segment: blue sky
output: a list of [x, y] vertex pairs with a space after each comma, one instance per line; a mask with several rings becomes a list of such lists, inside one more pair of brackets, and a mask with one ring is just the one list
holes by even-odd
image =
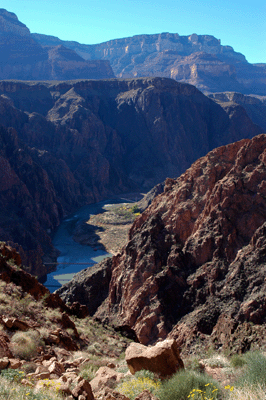
[[32, 33], [40, 33], [53, 35], [65, 40], [72, 40], [87, 44], [93, 44], [103, 42], [108, 40], [141, 34], [148, 34], [166, 32], [177, 33], [181, 35], [189, 35], [193, 33], [212, 35], [221, 40], [221, 45], [230, 45], [237, 51], [243, 53], [249, 62], [266, 62], [266, 0], [159, 0], [75, 0], [1, 0], [0, 7], [15, 13], [21, 22], [25, 23]]

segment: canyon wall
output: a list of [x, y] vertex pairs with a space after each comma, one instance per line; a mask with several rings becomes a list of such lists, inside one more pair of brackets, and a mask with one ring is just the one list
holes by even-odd
[[214, 147], [246, 137], [251, 137], [263, 131], [254, 125], [240, 105], [233, 104], [229, 113], [192, 86], [178, 83], [173, 80], [162, 78], [132, 79], [131, 80], [69, 81], [59, 83], [41, 82], [0, 81], [1, 160], [1, 240], [11, 240], [24, 248], [23, 262], [27, 265], [28, 271], [40, 277], [47, 272], [41, 261], [51, 262], [56, 257], [49, 237], [63, 217], [82, 205], [92, 203], [119, 193], [135, 190], [147, 190], [167, 177], [178, 177], [191, 163]]
[[237, 91], [243, 93], [266, 95], [266, 71], [262, 64], [249, 64], [243, 54], [237, 52], [230, 46], [221, 44], [220, 40], [210, 35], [200, 35], [194, 34], [187, 36], [182, 36], [176, 33], [166, 33], [142, 35], [112, 40], [103, 43], [92, 45], [87, 45], [69, 41], [64, 41], [52, 36], [33, 34], [32, 37], [40, 44], [44, 46], [53, 46], [61, 44], [73, 50], [86, 60], [100, 59], [109, 61], [116, 76], [123, 78], [127, 78], [151, 76], [158, 76], [171, 78], [175, 80], [192, 84], [204, 92]]

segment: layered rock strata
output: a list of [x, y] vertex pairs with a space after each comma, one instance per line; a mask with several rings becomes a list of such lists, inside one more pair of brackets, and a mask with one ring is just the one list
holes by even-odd
[[171, 78], [197, 86], [200, 90], [208, 92], [235, 91], [246, 93], [266, 95], [266, 71], [262, 64], [249, 64], [243, 54], [235, 52], [231, 46], [221, 45], [220, 40], [210, 35], [200, 35], [194, 34], [187, 36], [180, 36], [178, 33], [166, 33], [150, 35], [137, 35], [132, 37], [117, 39], [94, 45], [86, 45], [69, 41], [63, 41], [56, 37], [37, 34], [31, 36], [42, 45], [53, 46], [61, 44], [75, 51], [84, 58], [89, 60], [100, 59], [109, 61], [117, 77], [128, 78], [146, 76], [158, 76]]
[[[180, 346], [189, 349], [193, 341], [209, 339], [217, 346], [233, 347], [236, 343], [237, 351], [246, 350], [254, 343], [261, 343], [265, 334], [265, 268], [266, 184], [266, 135], [260, 135], [250, 140], [246, 139], [214, 150], [198, 160], [183, 174], [177, 179], [166, 179], [164, 193], [157, 196], [152, 203], [134, 223], [130, 231], [128, 244], [124, 248], [121, 253], [114, 257], [109, 265], [111, 276], [108, 295], [95, 314], [101, 320], [119, 327], [124, 326], [134, 330], [140, 342], [146, 344], [168, 336], [175, 338]], [[74, 281], [60, 291], [63, 298], [73, 300], [72, 293], [78, 279], [77, 276]], [[90, 285], [89, 281], [84, 281], [84, 285]]]

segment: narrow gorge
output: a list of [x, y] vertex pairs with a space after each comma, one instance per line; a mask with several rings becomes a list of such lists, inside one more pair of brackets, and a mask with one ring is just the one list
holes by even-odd
[[197, 159], [215, 147], [244, 138], [250, 138], [262, 132], [262, 128], [254, 124], [242, 106], [232, 102], [225, 108], [205, 96], [193, 86], [164, 78], [141, 78], [137, 79], [86, 80], [58, 82], [0, 81], [0, 116], [1, 120], [0, 137], [1, 148], [0, 159], [0, 228], [1, 238], [17, 248], [27, 271], [41, 278], [52, 270], [43, 266], [55, 262], [58, 254], [52, 244], [51, 236], [62, 220], [80, 207], [123, 193], [142, 190], [146, 192], [157, 183], [164, 181], [166, 177], [177, 177]]

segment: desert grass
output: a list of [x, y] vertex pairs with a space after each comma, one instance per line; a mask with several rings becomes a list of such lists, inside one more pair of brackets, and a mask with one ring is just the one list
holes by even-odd
[[34, 330], [25, 332], [19, 331], [12, 336], [11, 341], [11, 349], [13, 353], [15, 356], [25, 360], [30, 360], [36, 356], [38, 347], [40, 344], [40, 335], [38, 331], [32, 331]]
[[226, 400], [266, 400], [266, 396], [265, 387], [260, 386], [262, 385], [258, 385], [255, 387], [251, 387], [247, 385], [248, 386], [244, 386], [241, 388], [234, 387], [232, 391], [228, 393], [228, 397], [226, 397]]
[[0, 375], [0, 400], [63, 400], [63, 396], [59, 392], [55, 390], [51, 391], [45, 389], [39, 392], [37, 392], [32, 388], [27, 387], [20, 384], [15, 380], [9, 379]]
[[89, 381], [91, 381], [96, 375], [96, 373], [99, 367], [92, 363], [86, 363], [80, 367], [80, 371], [79, 375], [83, 378]]

